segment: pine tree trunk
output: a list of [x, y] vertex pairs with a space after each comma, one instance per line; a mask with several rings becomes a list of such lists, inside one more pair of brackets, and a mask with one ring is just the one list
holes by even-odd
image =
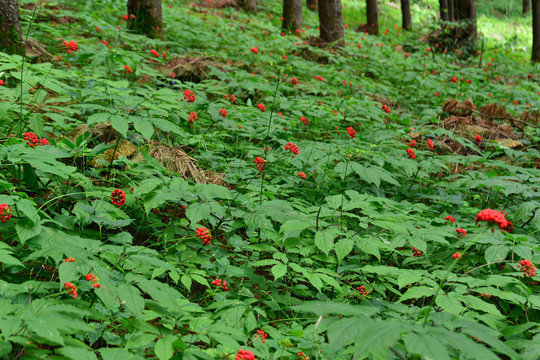
[[411, 30], [412, 28], [412, 19], [410, 5], [410, 0], [401, 0], [402, 21], [402, 28], [405, 30]]
[[285, 29], [294, 30], [302, 28], [302, 0], [283, 0], [283, 22], [282, 27]]
[[337, 45], [342, 46], [344, 42], [344, 30], [342, 16], [341, 0], [318, 0], [318, 11], [320, 27], [320, 38], [327, 43], [332, 43], [337, 41]]
[[378, 1], [376, 0], [366, 0], [367, 23], [367, 25], [368, 33], [374, 35], [378, 35], [379, 31], [378, 20], [378, 10], [377, 5], [378, 7]]
[[454, 4], [454, 0], [447, 0], [448, 10], [448, 21], [450, 21], [452, 22], [456, 20], [455, 17]]
[[532, 0], [532, 19], [533, 35], [532, 58], [532, 62], [540, 62], [540, 0]]
[[442, 21], [449, 21], [448, 6], [448, 1], [446, 0], [439, 0], [440, 8], [440, 17]]
[[18, 4], [17, 0], [0, 0], [0, 51], [10, 54], [22, 54], [24, 50], [24, 43], [22, 42], [21, 27]]
[[476, 44], [477, 38], [477, 23], [476, 4], [476, 0], [459, 0], [459, 18], [460, 22], [464, 25], [465, 37], [469, 39], [469, 40], [473, 46]]
[[523, 9], [523, 14], [526, 15], [530, 10], [530, 0], [523, 0], [522, 11]]
[[307, 0], [307, 8], [311, 11], [316, 11], [318, 7], [317, 0]]
[[[163, 38], [162, 28], [163, 26], [161, 0], [128, 0], [127, 4], [128, 14], [130, 16], [129, 25], [129, 29], [152, 38]], [[132, 19], [131, 14], [136, 17]]]

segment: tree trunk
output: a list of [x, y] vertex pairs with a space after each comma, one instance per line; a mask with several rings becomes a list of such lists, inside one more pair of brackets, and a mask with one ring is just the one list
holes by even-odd
[[412, 28], [412, 19], [410, 5], [410, 0], [401, 0], [402, 21], [402, 28], [405, 30], [411, 30]]
[[447, 0], [448, 10], [448, 21], [450, 21], [452, 22], [456, 20], [455, 17], [454, 4], [454, 0]]
[[22, 54], [24, 50], [24, 43], [22, 42], [21, 27], [18, 4], [17, 0], [0, 0], [0, 51], [10, 54]]
[[343, 46], [344, 40], [344, 30], [342, 16], [341, 0], [318, 0], [318, 9], [320, 28], [320, 38], [326, 42], [330, 43], [337, 42], [337, 46]]
[[318, 7], [317, 0], [307, 0], [307, 6], [310, 11], [316, 11]]
[[283, 19], [282, 27], [285, 29], [294, 30], [302, 28], [302, 0], [283, 0]]
[[[162, 28], [163, 24], [162, 17], [162, 9], [161, 0], [128, 0], [127, 4], [128, 14], [130, 16], [129, 23], [129, 28], [137, 33], [145, 35], [152, 38], [163, 38]], [[134, 19], [131, 15], [135, 15]]]
[[459, 0], [459, 15], [458, 17], [461, 23], [463, 24], [465, 33], [465, 38], [468, 38], [473, 46], [476, 44], [477, 36], [477, 23], [476, 4], [476, 0]]
[[532, 0], [532, 19], [533, 35], [532, 58], [532, 62], [540, 62], [540, 0]]
[[526, 15], [530, 10], [530, 0], [523, 0], [523, 14]]
[[367, 25], [368, 33], [374, 35], [378, 35], [379, 31], [378, 20], [378, 10], [377, 5], [378, 7], [378, 1], [376, 0], [366, 0], [367, 23]]
[[257, 12], [257, 8], [258, 4], [257, 0], [245, 0], [244, 3], [244, 7], [247, 11], [255, 13]]
[[440, 8], [440, 17], [442, 21], [449, 21], [448, 6], [448, 1], [446, 0], [439, 0]]

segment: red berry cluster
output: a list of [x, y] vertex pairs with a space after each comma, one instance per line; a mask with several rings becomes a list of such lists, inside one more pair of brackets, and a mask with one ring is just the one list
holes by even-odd
[[414, 150], [415, 149], [409, 148], [406, 151], [407, 155], [410, 159], [414, 159], [416, 158], [416, 154]]
[[285, 150], [288, 150], [295, 155], [298, 155], [299, 153], [299, 147], [296, 145], [290, 142], [285, 145]]
[[45, 145], [49, 145], [49, 143], [47, 139], [43, 138], [39, 139], [35, 133], [31, 132], [27, 132], [26, 134], [25, 132], [23, 139], [27, 141], [27, 143], [30, 147], [34, 147], [38, 145], [40, 146]]
[[324, 82], [324, 78], [321, 76], [317, 76], [314, 78], [322, 82], [323, 80]]
[[74, 41], [68, 41], [70, 42], [63, 41], [62, 46], [66, 47], [67, 50], [66, 51], [71, 54], [73, 52], [74, 52], [78, 51], [79, 47], [77, 43]]
[[309, 119], [303, 116], [301, 118], [300, 116], [300, 121], [306, 125], [310, 124], [309, 123]]
[[265, 169], [266, 163], [267, 162], [264, 158], [260, 157], [255, 157], [254, 161], [256, 164], [257, 170], [259, 171], [263, 171]]
[[265, 112], [266, 109], [264, 104], [259, 104], [257, 105], [261, 112]]
[[224, 291], [228, 291], [227, 282], [224, 280], [218, 278], [218, 279], [213, 280], [211, 284], [216, 286], [219, 287], [221, 286], [222, 287]]
[[97, 277], [92, 273], [87, 273], [89, 274], [85, 275], [85, 279], [88, 281], [92, 281], [93, 283], [93, 287], [96, 288], [100, 288], [101, 286]]
[[358, 296], [358, 300], [361, 300], [369, 295], [369, 293], [366, 289], [366, 287], [362, 285], [362, 286], [356, 288], [356, 291]]
[[125, 67], [126, 72], [127, 72], [131, 74], [133, 73], [133, 71], [130, 66], [126, 64]]
[[306, 174], [303, 172], [299, 172], [298, 175], [300, 177], [303, 179], [306, 179]]
[[120, 206], [124, 205], [126, 201], [126, 195], [123, 191], [119, 189], [116, 189], [112, 191], [110, 196], [111, 202], [113, 205]]
[[247, 350], [240, 349], [237, 354], [235, 358], [235, 360], [256, 360], [256, 358], [254, 354], [251, 351]]
[[159, 58], [159, 53], [154, 49], [153, 48], [150, 52], [154, 57]]
[[202, 240], [202, 244], [204, 245], [208, 245], [212, 239], [212, 237], [209, 231], [206, 227], [201, 227], [196, 230], [196, 236], [200, 238]]
[[69, 289], [68, 294], [71, 295], [75, 300], [78, 296], [77, 291], [77, 287], [73, 284], [70, 282], [65, 282], [64, 285], [65, 289]]
[[309, 358], [304, 352], [301, 352], [297, 353], [298, 360], [309, 360]]
[[292, 84], [295, 85], [299, 82], [297, 80], [294, 76], [291, 80]]
[[195, 101], [195, 94], [190, 90], [185, 90], [183, 93], [184, 99], [186, 99], [188, 103], [191, 103]]
[[4, 204], [0, 204], [0, 221], [3, 223], [12, 218], [12, 212], [10, 207], [5, 203]]
[[493, 296], [489, 294], [480, 293], [480, 296], [486, 298], [490, 298]]
[[250, 50], [252, 53], [257, 54], [258, 54], [259, 51], [258, 50], [256, 47], [252, 47]]
[[480, 221], [486, 221], [491, 223], [495, 223], [499, 226], [501, 230], [505, 230], [510, 231], [513, 229], [513, 225], [510, 221], [506, 220], [504, 214], [498, 211], [490, 209], [484, 209], [479, 212], [476, 217], [476, 224]]
[[194, 122], [198, 117], [197, 113], [192, 111], [192, 113], [191, 111], [188, 117], [188, 122], [193, 123], [194, 123]]
[[434, 144], [432, 140], [428, 139], [427, 142], [428, 150], [430, 151], [434, 150]]
[[517, 267], [521, 269], [522, 272], [523, 270], [523, 274], [526, 278], [528, 276], [530, 277], [535, 276], [536, 268], [533, 263], [529, 260], [521, 260]]
[[219, 113], [223, 118], [227, 116], [228, 114], [226, 110], [222, 108], [222, 109], [219, 110]]
[[414, 247], [412, 247], [413, 256], [416, 257], [420, 257], [423, 253], [423, 252]]
[[462, 259], [462, 254], [463, 253], [457, 252], [453, 254], [452, 253], [452, 257], [455, 259], [460, 260]]
[[475, 141], [478, 145], [482, 140], [482, 139], [480, 135], [476, 135], [475, 137]]
[[445, 217], [445, 220], [452, 222], [454, 225], [455, 223], [455, 218], [452, 216], [449, 215]]
[[458, 235], [458, 239], [460, 239], [466, 236], [467, 235], [467, 231], [463, 229], [459, 228], [457, 228], [456, 231]]
[[408, 143], [406, 144], [410, 147], [416, 147], [417, 143], [416, 140], [411, 140], [410, 143]]
[[386, 112], [387, 114], [391, 113], [391, 110], [388, 105], [382, 105], [382, 110]]
[[356, 132], [352, 127], [348, 127], [347, 129], [347, 133], [350, 138], [352, 139], [356, 136]]
[[68, 257], [70, 258], [67, 258], [61, 261], [64, 263], [67, 262], [76, 262], [76, 260], [72, 257]]
[[268, 334], [265, 331], [261, 330], [257, 330], [257, 334], [253, 336], [256, 338], [257, 338], [259, 335], [263, 343], [265, 343], [265, 339], [268, 338]]

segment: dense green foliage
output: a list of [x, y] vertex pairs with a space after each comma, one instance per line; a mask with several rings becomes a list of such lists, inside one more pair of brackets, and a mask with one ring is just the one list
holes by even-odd
[[[479, 30], [487, 32], [479, 41], [481, 53], [472, 57], [423, 42], [420, 37], [438, 27], [436, 1], [413, 1], [414, 32], [402, 33], [397, 25], [400, 11], [389, 3], [381, 7], [381, 37], [373, 37], [352, 31], [364, 17], [363, 2], [344, 2], [345, 45], [342, 49], [309, 45], [318, 35], [316, 14], [305, 11], [305, 30], [281, 35], [281, 2], [263, 3], [257, 15], [229, 8], [217, 9], [164, 1], [164, 40], [154, 40], [125, 31], [125, 5], [119, 1], [64, 1], [35, 8], [32, 1], [21, 1], [23, 32], [35, 45], [25, 59], [0, 53], [0, 168], [0, 203], [9, 206], [0, 215], [12, 215], [0, 224], [0, 357], [11, 359], [234, 359], [239, 349], [250, 350], [260, 359], [500, 359], [536, 359], [540, 357], [540, 274], [524, 277], [524, 259], [540, 265], [539, 121], [540, 67], [529, 64], [530, 37], [493, 33], [510, 19], [493, 17], [492, 7], [481, 7]], [[502, 210], [514, 229], [508, 232], [475, 218], [482, 209]], [[212, 234], [209, 245], [202, 242], [202, 227]], [[122, 196], [110, 196], [116, 188], [126, 193], [125, 205]], [[518, 19], [514, 24], [528, 31], [528, 22]]]

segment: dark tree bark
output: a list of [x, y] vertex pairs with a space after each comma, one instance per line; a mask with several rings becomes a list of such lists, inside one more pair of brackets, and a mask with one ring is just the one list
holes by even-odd
[[448, 10], [448, 0], [439, 0], [440, 8], [440, 17], [442, 21], [449, 21]]
[[245, 9], [246, 10], [250, 12], [256, 13], [257, 11], [258, 1], [256, 0], [245, 0], [243, 5]]
[[412, 19], [410, 5], [410, 0], [401, 0], [402, 23], [402, 28], [405, 30], [411, 30], [412, 28]]
[[0, 51], [10, 54], [22, 54], [24, 50], [24, 43], [22, 42], [22, 38], [20, 18], [18, 4], [17, 0], [0, 0]]
[[523, 4], [522, 7], [523, 13], [524, 15], [528, 13], [530, 10], [530, 0], [523, 0]]
[[[145, 35], [152, 38], [163, 38], [162, 28], [163, 24], [162, 17], [162, 9], [161, 0], [128, 0], [127, 4], [128, 14], [130, 17], [129, 24], [129, 28], [137, 33]], [[131, 17], [133, 14], [135, 18]]]
[[455, 16], [454, 5], [454, 0], [447, 0], [448, 10], [448, 21], [450, 21], [452, 22], [456, 20]]
[[330, 43], [337, 42], [337, 46], [342, 46], [344, 41], [344, 30], [342, 16], [341, 0], [318, 0], [318, 10], [320, 29], [320, 38], [326, 42]]
[[379, 31], [378, 20], [378, 1], [376, 0], [366, 0], [367, 23], [367, 25], [368, 33], [374, 35], [378, 35]]
[[533, 35], [532, 58], [532, 62], [540, 62], [540, 0], [532, 0], [532, 19]]
[[318, 7], [317, 0], [307, 0], [307, 6], [310, 11], [316, 11]]
[[477, 36], [477, 21], [476, 4], [476, 0], [459, 0], [459, 15], [458, 17], [461, 23], [463, 24], [465, 33], [465, 37], [469, 39], [473, 45], [476, 44]]
[[282, 25], [284, 29], [294, 30], [302, 28], [302, 0], [283, 0], [283, 21]]

